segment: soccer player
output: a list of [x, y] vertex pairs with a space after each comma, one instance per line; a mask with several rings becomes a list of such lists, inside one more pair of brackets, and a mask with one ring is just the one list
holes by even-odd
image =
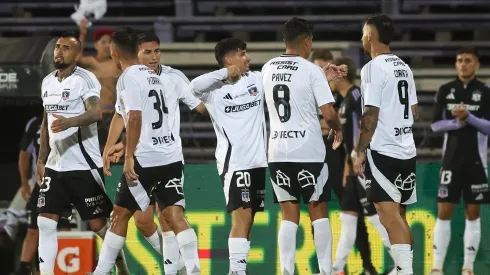
[[451, 235], [451, 220], [455, 206], [459, 203], [462, 193], [465, 203], [465, 212], [466, 222], [464, 236], [464, 256], [463, 275], [472, 275], [474, 262], [479, 248], [481, 235], [480, 212], [480, 205], [490, 203], [490, 190], [488, 185], [487, 168], [487, 137], [490, 132], [490, 88], [476, 78], [476, 72], [480, 66], [478, 51], [472, 47], [460, 49], [457, 54], [455, 66], [458, 74], [457, 79], [441, 86], [436, 96], [436, 105], [433, 123], [431, 127], [434, 132], [444, 132], [444, 139], [442, 165], [438, 194], [438, 216], [434, 230], [433, 249], [434, 257], [432, 274], [442, 274], [445, 258]]
[[[361, 120], [360, 138], [354, 152], [355, 163], [354, 170], [365, 179], [367, 199], [374, 203], [381, 222], [388, 232], [391, 245], [391, 250], [399, 274], [413, 274], [412, 259], [413, 261], [412, 236], [405, 215], [406, 206], [416, 202], [416, 184], [415, 179], [416, 159], [416, 150], [412, 132], [413, 121], [418, 117], [416, 90], [412, 72], [409, 66], [398, 57], [391, 53], [389, 45], [393, 39], [394, 33], [393, 23], [388, 16], [379, 14], [368, 17], [363, 29], [362, 43], [365, 51], [371, 56], [372, 60], [364, 66], [361, 72], [361, 88], [364, 111]], [[365, 172], [361, 169], [367, 157]]]
[[[179, 70], [166, 66], [160, 64], [160, 41], [157, 35], [152, 32], [142, 32], [137, 35], [138, 51], [138, 59], [141, 64], [145, 65], [155, 71], [161, 78], [162, 83], [164, 83], [169, 95], [166, 98], [166, 103], [169, 110], [168, 114], [173, 136], [175, 137], [181, 151], [182, 147], [180, 136], [180, 113], [179, 102], [182, 101], [192, 110], [194, 109], [202, 114], [206, 114], [206, 110], [202, 102], [192, 95], [189, 86], [189, 81], [185, 75]], [[153, 219], [155, 202], [155, 196], [151, 196], [151, 200], [147, 210], [143, 212], [138, 209], [134, 214], [134, 218], [136, 226], [156, 251], [162, 253], [160, 241], [163, 234], [163, 252], [170, 261], [164, 261], [165, 271], [170, 273], [178, 267], [180, 273], [185, 274], [184, 260], [180, 256], [178, 244], [175, 234], [165, 220], [161, 216], [160, 221], [163, 233], [159, 233]], [[124, 152], [125, 140], [110, 148], [106, 148], [104, 156], [110, 159], [117, 157], [113, 162], [117, 163]]]
[[[112, 269], [118, 252], [123, 248], [129, 220], [136, 210], [146, 210], [150, 202], [150, 195], [156, 196], [155, 200], [163, 213], [163, 217], [175, 233], [181, 253], [184, 258], [188, 274], [193, 275], [200, 275], [200, 268], [196, 234], [183, 215], [185, 204], [183, 189], [183, 172], [182, 153], [172, 133], [167, 99], [170, 95], [155, 71], [143, 65], [139, 65], [137, 49], [136, 33], [130, 29], [122, 29], [113, 33], [111, 45], [111, 56], [122, 69], [123, 73], [118, 81], [116, 108], [117, 112], [112, 121], [106, 147], [110, 148], [115, 143], [126, 125], [126, 138], [125, 159], [122, 177], [116, 195], [111, 222], [111, 229], [103, 243], [98, 264], [94, 274], [106, 275]], [[167, 270], [165, 274], [176, 275], [177, 269], [171, 272]], [[164, 261], [167, 261], [168, 254], [164, 253]]]
[[216, 155], [218, 171], [222, 180], [227, 210], [232, 215], [232, 226], [228, 241], [230, 265], [230, 274], [237, 275], [245, 274], [248, 254], [250, 250], [250, 234], [255, 214], [264, 210], [266, 162], [266, 130], [264, 114], [264, 97], [260, 72], [249, 72], [250, 57], [246, 51], [246, 43], [233, 37], [218, 42], [215, 47], [215, 57], [221, 69], [197, 77], [190, 84], [192, 92], [204, 103], [211, 117], [217, 137]]
[[[96, 56], [81, 56], [78, 62], [80, 66], [94, 73], [101, 85], [101, 91], [100, 102], [102, 114], [102, 118], [98, 123], [98, 128], [100, 147], [102, 150], [107, 139], [109, 127], [114, 113], [114, 108], [116, 89], [116, 82], [122, 71], [117, 67], [115, 62], [111, 59], [110, 52], [110, 43], [113, 30], [106, 28], [98, 28], [93, 35], [94, 46], [97, 52]], [[82, 50], [87, 36], [87, 24], [89, 23], [87, 19], [83, 19], [79, 25], [80, 34], [79, 38], [82, 44]]]
[[[356, 71], [356, 65], [354, 61], [347, 57], [341, 57], [334, 60], [334, 65], [347, 65], [348, 69], [347, 76], [330, 82], [330, 87], [339, 92], [343, 99], [338, 111], [344, 135], [343, 146], [347, 155], [345, 159], [345, 168], [340, 200], [341, 212], [340, 217], [342, 229], [337, 247], [336, 258], [333, 267], [333, 274], [345, 274], [343, 270], [350, 251], [357, 240], [358, 244], [361, 237], [362, 238], [369, 257], [369, 265], [366, 266], [366, 261], [363, 257], [364, 270], [364, 274], [378, 274], [371, 262], [371, 257], [366, 226], [364, 222], [364, 215], [370, 221], [380, 234], [385, 245], [389, 250], [390, 246], [387, 232], [380, 221], [373, 203], [367, 201], [365, 187], [365, 181], [359, 178], [354, 174], [353, 167], [353, 161], [350, 153], [354, 151], [354, 147], [359, 137], [359, 120], [362, 114], [361, 92], [359, 87], [355, 85]], [[364, 227], [364, 236], [358, 234], [360, 224]], [[394, 268], [391, 274], [396, 274], [396, 268]], [[331, 170], [329, 168], [329, 180]], [[362, 256], [362, 250], [360, 250]]]
[[[37, 117], [33, 117], [26, 125], [25, 132], [20, 142], [19, 165], [19, 169], [21, 181], [21, 185], [23, 197], [27, 200], [27, 219], [28, 227], [26, 236], [24, 240], [20, 260], [20, 265], [16, 275], [30, 275], [32, 271], [32, 266], [33, 260], [37, 252], [39, 231], [37, 224], [37, 204], [40, 187], [35, 182], [36, 167], [40, 141], [40, 132], [41, 118]], [[69, 230], [70, 226], [69, 220], [65, 218], [61, 218], [58, 224], [58, 229], [65, 230]], [[35, 264], [39, 270], [39, 263], [36, 258]], [[32, 186], [33, 188], [31, 193]]]
[[[39, 230], [39, 258], [41, 275], [48, 274], [53, 274], [58, 245], [56, 230], [59, 218], [65, 214], [72, 215], [65, 211], [70, 208], [70, 204], [74, 205], [83, 220], [87, 220], [91, 229], [103, 239], [108, 228], [107, 218], [111, 215], [112, 203], [105, 193], [102, 169], [102, 160], [99, 147], [96, 122], [101, 118], [99, 99], [101, 86], [94, 75], [86, 70], [75, 65], [81, 54], [81, 44], [77, 37], [71, 34], [64, 34], [57, 40], [54, 51], [54, 64], [57, 69], [43, 79], [41, 89], [44, 108], [44, 113], [40, 133], [40, 145], [37, 166], [36, 181], [41, 186], [37, 206], [39, 215], [37, 219]], [[118, 274], [129, 274], [122, 252], [118, 257]]]
[[278, 236], [280, 257], [281, 275], [294, 275], [296, 244], [296, 236], [299, 220], [301, 195], [308, 209], [314, 229], [314, 241], [321, 274], [330, 274], [332, 267], [331, 247], [332, 243], [330, 224], [327, 215], [327, 202], [330, 198], [330, 191], [326, 183], [328, 175], [328, 166], [324, 164], [325, 150], [318, 115], [319, 108], [335, 139], [334, 149], [340, 146], [342, 141], [341, 125], [333, 106], [334, 100], [324, 71], [318, 66], [308, 61], [312, 46], [312, 27], [307, 21], [297, 18], [292, 18], [284, 24], [282, 32], [286, 48], [286, 53], [269, 61], [263, 66], [262, 73], [266, 101], [270, 118], [270, 130], [268, 159], [275, 202], [280, 204], [282, 219]]

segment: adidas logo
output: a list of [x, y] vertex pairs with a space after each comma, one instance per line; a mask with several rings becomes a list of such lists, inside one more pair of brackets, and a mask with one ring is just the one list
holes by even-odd
[[174, 264], [168, 259], [164, 261], [164, 265], [165, 264], [169, 265]]
[[259, 207], [262, 207], [260, 208], [264, 207], [264, 201], [263, 199]]
[[476, 249], [472, 246], [468, 247], [467, 246], [467, 250], [474, 252], [476, 252]]
[[401, 269], [398, 265], [397, 267], [397, 271], [401, 271], [402, 269], [402, 267]]
[[43, 259], [40, 257], [39, 256], [39, 261], [40, 263], [44, 263]]
[[95, 215], [103, 212], [101, 208], [99, 207], [97, 207], [93, 213], [93, 215]]
[[228, 92], [224, 98], [223, 96], [223, 99], [227, 99], [232, 100], [233, 99], [231, 95], [230, 95]]
[[447, 98], [445, 99], [450, 99], [454, 100], [455, 98], [454, 94], [452, 93], [451, 93], [445, 97]]
[[245, 264], [248, 262], [244, 259], [240, 260], [236, 262], [239, 263]]
[[483, 198], [483, 194], [481, 193], [474, 199], [477, 200], [482, 200]]

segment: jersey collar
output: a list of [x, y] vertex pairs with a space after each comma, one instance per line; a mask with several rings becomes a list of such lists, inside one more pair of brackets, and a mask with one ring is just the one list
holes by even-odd
[[279, 57], [299, 57], [299, 55], [295, 54], [283, 54]]
[[56, 70], [55, 75], [56, 79], [60, 82], [61, 82], [69, 77], [75, 72], [78, 67], [79, 66], [75, 66], [74, 69], [70, 72], [71, 73], [67, 75], [64, 79], [60, 81], [58, 78], [58, 70]]
[[457, 81], [463, 88], [467, 89], [473, 85], [477, 82], [477, 77], [476, 77], [467, 84], [465, 88], [465, 84], [463, 84], [463, 82], [458, 78], [460, 77], [457, 77]]

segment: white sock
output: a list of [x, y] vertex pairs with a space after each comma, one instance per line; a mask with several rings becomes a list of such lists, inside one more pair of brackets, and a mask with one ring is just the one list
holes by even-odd
[[[359, 217], [343, 213], [340, 213], [341, 227], [341, 232], [337, 247], [335, 263], [334, 263], [333, 267], [335, 271], [340, 271], [344, 269], [348, 256], [354, 245], [356, 239], [357, 229], [357, 223]], [[317, 230], [315, 227], [315, 234]], [[315, 238], [316, 240], [316, 233]]]
[[247, 263], [248, 254], [250, 250], [250, 244], [246, 238], [228, 238], [229, 255], [230, 265], [230, 270], [239, 273], [236, 275], [245, 275]]
[[284, 220], [281, 223], [278, 235], [278, 244], [280, 253], [280, 257], [281, 275], [293, 275], [295, 270], [295, 264], [296, 242], [296, 236], [298, 225], [290, 221]]
[[162, 236], [160, 232], [157, 227], [157, 230], [149, 237], [145, 237], [145, 238], [150, 245], [161, 255], [162, 255], [162, 246], [161, 244], [162, 240]]
[[198, 253], [198, 246], [197, 237], [193, 228], [189, 228], [177, 234], [177, 239], [182, 257], [184, 257], [186, 269], [188, 275], [200, 275], [201, 273], [200, 269], [200, 265]]
[[434, 229], [433, 240], [433, 268], [438, 270], [443, 271], [443, 267], [448, 247], [450, 242], [451, 234], [451, 220], [443, 220], [437, 219]]
[[39, 229], [39, 248], [38, 246], [39, 260], [40, 264], [39, 265], [40, 272], [44, 274], [53, 274], [56, 257], [58, 250], [57, 227], [57, 222], [51, 219], [42, 216], [38, 216], [37, 221]]
[[[314, 221], [312, 223], [314, 230], [314, 242], [320, 269], [320, 274], [330, 274], [332, 271], [332, 236], [330, 224], [328, 218], [322, 218]], [[357, 223], [357, 218], [356, 221], [354, 228], [355, 230]], [[354, 238], [355, 241], [355, 235]]]
[[123, 248], [126, 238], [115, 234], [112, 232], [108, 231], [105, 236], [102, 247], [100, 252], [99, 259], [97, 266], [93, 274], [96, 275], [105, 275], [110, 273], [116, 262], [118, 255]]
[[463, 269], [469, 269], [473, 270], [474, 262], [479, 249], [481, 234], [481, 229], [480, 218], [472, 221], [466, 220], [464, 236], [464, 262]]
[[390, 242], [388, 233], [386, 229], [382, 224], [380, 221], [379, 216], [380, 215], [377, 214], [367, 217], [368, 221], [372, 224], [380, 235], [382, 239], [382, 241], [384, 245], [388, 251], [391, 257], [393, 258], [391, 251], [391, 244]]
[[411, 245], [407, 244], [392, 244], [391, 247], [396, 266], [397, 266], [398, 272], [399, 275], [413, 275], [413, 268], [412, 264], [413, 260], [413, 252], [411, 249]]
[[174, 275], [178, 272], [179, 268], [179, 260], [180, 256], [178, 240], [173, 231], [169, 231], [167, 232], [163, 232], [162, 235], [163, 250], [164, 268], [165, 274]]
[[[118, 274], [120, 272], [127, 274], [129, 274], [129, 269], [126, 262], [124, 251], [122, 248], [119, 252], [115, 262]], [[100, 238], [104, 240], [107, 232], [109, 228], [109, 223], [106, 223], [104, 227], [99, 231], [95, 232]]]

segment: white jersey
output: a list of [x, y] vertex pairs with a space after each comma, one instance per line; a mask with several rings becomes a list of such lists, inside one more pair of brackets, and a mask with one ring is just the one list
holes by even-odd
[[322, 69], [313, 63], [297, 55], [288, 55], [284, 54], [267, 62], [262, 68], [264, 90], [270, 121], [270, 130], [268, 160], [270, 162], [324, 162], [326, 152], [318, 116], [318, 107], [335, 101], [325, 75]]
[[158, 74], [166, 91], [167, 105], [169, 112], [169, 121], [171, 125], [172, 132], [178, 144], [182, 151], [182, 144], [180, 136], [180, 111], [179, 102], [181, 101], [188, 106], [190, 110], [194, 109], [202, 102], [191, 93], [188, 78], [179, 70], [163, 65], [159, 65]]
[[380, 108], [377, 127], [370, 143], [370, 149], [387, 156], [399, 159], [409, 159], [416, 156], [416, 149], [412, 132], [413, 118], [411, 106], [417, 104], [416, 88], [414, 83], [413, 74], [409, 66], [403, 62], [400, 58], [392, 54], [383, 54], [374, 58], [361, 69], [361, 89], [363, 102], [363, 106], [372, 106]]
[[191, 83], [191, 90], [205, 105], [211, 117], [217, 137], [217, 146], [215, 155], [217, 160], [218, 172], [222, 174], [235, 171], [263, 167], [267, 167], [266, 154], [266, 128], [265, 124], [263, 91], [260, 73], [256, 72], [249, 72], [242, 75], [239, 81], [235, 83], [230, 83], [222, 81], [228, 77], [227, 69], [223, 68], [197, 77]]
[[57, 71], [54, 71], [44, 78], [41, 88], [41, 92], [44, 108], [47, 114], [47, 118], [49, 138], [50, 152], [45, 167], [57, 171], [90, 170], [102, 167], [102, 158], [100, 153], [97, 127], [97, 123], [95, 122], [87, 126], [72, 127], [60, 132], [54, 134], [51, 130], [51, 124], [57, 119], [53, 116], [54, 114], [63, 116], [67, 118], [78, 116], [86, 112], [85, 101], [91, 97], [100, 97], [101, 86], [94, 74], [80, 67], [75, 67], [74, 71], [67, 77], [60, 82], [57, 76]]
[[117, 91], [116, 110], [124, 119], [125, 125], [127, 125], [128, 115], [129, 111], [141, 111], [142, 115], [142, 124], [140, 137], [135, 152], [135, 156], [142, 167], [150, 167], [166, 165], [175, 162], [182, 161], [182, 153], [175, 138], [172, 133], [168, 107], [166, 106], [168, 92], [161, 82], [156, 72], [143, 65], [132, 65], [125, 70], [121, 75], [117, 83]]

